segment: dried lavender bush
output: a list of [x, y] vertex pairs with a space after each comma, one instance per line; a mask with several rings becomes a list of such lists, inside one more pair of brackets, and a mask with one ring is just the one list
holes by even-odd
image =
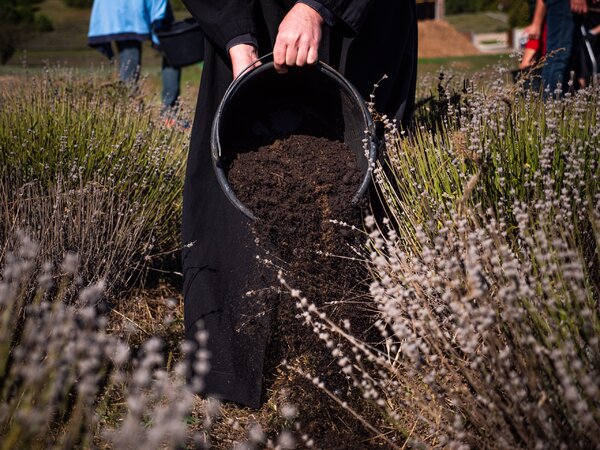
[[469, 84], [457, 109], [450, 103], [441, 128], [435, 134], [420, 126], [409, 139], [402, 139], [392, 123], [386, 120], [388, 164], [375, 170], [375, 178], [389, 215], [381, 226], [368, 218], [367, 258], [373, 278], [370, 291], [378, 311], [374, 324], [382, 335], [379, 343], [365, 343], [352, 334], [350, 323], [336, 324], [292, 288], [303, 318], [326, 344], [353, 388], [362, 391], [365, 402], [378, 406], [379, 415], [364, 415], [365, 404], [347, 402], [309, 374], [304, 374], [347, 409], [389, 447], [492, 448], [600, 448], [600, 313], [598, 302], [600, 295], [600, 89], [593, 88], [543, 102], [535, 95], [499, 82], [481, 87]]
[[[205, 374], [210, 368], [210, 355], [206, 348], [207, 333], [201, 330], [196, 337], [200, 346], [195, 350], [188, 342], [181, 345], [182, 359], [174, 363], [165, 360], [164, 344], [158, 337], [150, 337], [138, 347], [132, 347], [124, 339], [107, 332], [108, 318], [98, 313], [97, 303], [104, 294], [105, 284], [103, 280], [83, 288], [78, 280], [78, 258], [71, 253], [54, 272], [51, 264], [46, 264], [38, 271], [39, 245], [22, 233], [17, 233], [15, 252], [8, 252], [0, 262], [0, 413], [0, 446], [3, 450], [16, 449], [48, 449], [79, 448], [148, 449], [212, 448], [217, 426], [222, 434], [225, 427], [219, 423], [222, 407], [215, 399], [199, 399], [192, 393], [201, 387]], [[241, 434], [236, 421], [230, 423], [230, 436], [237, 435], [234, 448], [245, 449], [267, 448], [274, 449], [294, 448], [295, 439], [289, 429], [294, 423], [296, 408], [283, 402], [279, 413], [285, 421], [278, 430], [268, 434], [259, 423], [251, 422]], [[194, 367], [188, 367], [187, 354], [196, 351]], [[31, 285], [36, 286], [33, 301], [28, 291]], [[305, 446], [312, 446], [309, 438], [302, 434]], [[74, 295], [77, 301], [67, 302], [64, 297]], [[189, 372], [193, 377], [186, 381]]]
[[[48, 264], [39, 273], [35, 269], [40, 245], [19, 233], [17, 251], [6, 254], [0, 279], [0, 440], [2, 449], [75, 448], [106, 447], [119, 449], [132, 448], [179, 448], [189, 442], [200, 442], [204, 437], [189, 435], [186, 418], [191, 414], [195, 397], [184, 380], [185, 362], [178, 363], [173, 370], [167, 373], [160, 340], [151, 337], [137, 353], [121, 339], [106, 333], [106, 318], [97, 314], [96, 304], [104, 291], [103, 281], [76, 290], [77, 304], [67, 304], [63, 298], [77, 275], [77, 265], [73, 257], [65, 259], [60, 274], [53, 273]], [[209, 419], [215, 408], [214, 403], [202, 402], [198, 412]], [[34, 301], [27, 305], [27, 287], [33, 283], [37, 285]], [[197, 382], [201, 382], [207, 362], [205, 368], [195, 372]], [[122, 405], [111, 404], [116, 397], [122, 399]], [[207, 336], [199, 336], [201, 345]], [[110, 412], [113, 416], [109, 423], [107, 416]]]
[[[122, 448], [174, 448], [186, 444], [198, 449], [213, 445], [227, 433], [240, 448], [282, 448], [290, 446], [289, 420], [281, 427], [250, 422], [246, 430], [226, 432], [235, 425], [219, 423], [220, 404], [194, 398], [181, 382], [185, 366], [164, 358], [164, 344], [153, 338], [145, 343], [130, 344], [105, 331], [106, 318], [97, 314], [94, 304], [107, 296], [126, 299], [121, 288], [131, 285], [132, 279], [151, 260], [178, 245], [184, 147], [188, 137], [184, 131], [163, 127], [152, 107], [131, 96], [119, 84], [100, 79], [98, 75], [51, 69], [41, 76], [7, 82], [7, 89], [0, 91], [0, 266], [7, 265], [0, 277], [0, 363], [0, 448], [63, 448], [68, 446]], [[195, 383], [201, 383], [203, 372], [209, 368], [208, 355], [200, 349]], [[40, 245], [26, 239], [16, 230], [26, 230]]]
[[188, 137], [187, 133], [175, 128], [164, 128], [154, 107], [137, 98], [130, 97], [122, 86], [91, 73], [86, 76], [67, 70], [49, 69], [40, 75], [17, 80], [0, 94], [0, 257], [15, 244], [9, 239], [17, 229], [26, 230], [40, 245], [40, 261], [52, 261], [57, 265], [68, 252], [78, 253], [80, 263], [79, 276], [86, 282], [106, 279], [106, 294], [110, 295], [115, 287], [124, 287], [154, 255], [173, 250], [178, 246], [180, 207], [183, 179], [184, 154]]

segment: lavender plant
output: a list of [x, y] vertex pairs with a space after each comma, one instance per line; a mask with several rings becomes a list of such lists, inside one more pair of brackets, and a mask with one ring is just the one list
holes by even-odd
[[481, 88], [471, 84], [459, 108], [449, 111], [441, 129], [433, 134], [421, 126], [410, 139], [402, 139], [391, 121], [387, 121], [388, 164], [375, 170], [376, 181], [390, 216], [381, 224], [367, 219], [367, 258], [373, 278], [370, 291], [378, 312], [374, 325], [378, 328], [381, 342], [365, 342], [352, 333], [351, 323], [336, 324], [299, 292], [290, 288], [304, 319], [326, 345], [355, 390], [362, 392], [364, 403], [353, 402], [330, 390], [314, 375], [304, 374], [337, 401], [390, 447], [427, 446], [446, 448], [597, 448], [600, 423], [599, 363], [600, 311], [598, 307], [600, 271], [600, 194], [599, 89], [589, 89], [544, 103], [538, 96], [498, 83]]
[[[7, 252], [0, 273], [0, 445], [1, 449], [104, 448], [125, 449], [146, 448], [150, 449], [213, 448], [216, 425], [240, 449], [268, 448], [277, 449], [294, 448], [295, 439], [287, 427], [295, 421], [296, 409], [291, 405], [282, 403], [279, 413], [285, 421], [279, 433], [266, 430], [254, 420], [242, 427], [236, 421], [219, 424], [222, 407], [216, 399], [201, 399], [193, 393], [202, 387], [204, 376], [210, 368], [210, 353], [206, 350], [207, 332], [201, 331], [196, 335], [198, 346], [186, 342], [181, 345], [181, 359], [171, 362], [165, 360], [163, 343], [158, 337], [149, 337], [138, 347], [131, 346], [126, 340], [108, 332], [109, 316], [99, 315], [97, 305], [105, 290], [103, 280], [83, 287], [78, 279], [79, 260], [75, 254], [68, 255], [58, 269], [47, 263], [38, 271], [39, 245], [22, 233], [18, 233], [15, 252]], [[300, 441], [309, 447], [313, 445], [309, 437], [297, 431]], [[67, 302], [64, 297], [75, 292], [76, 302]], [[195, 351], [194, 365], [190, 368], [188, 354]], [[35, 285], [34, 300], [30, 302], [29, 289]]]
[[78, 252], [82, 266], [79, 275], [87, 281], [106, 279], [106, 293], [110, 294], [113, 287], [126, 285], [131, 276], [154, 255], [175, 249], [178, 245], [180, 206], [183, 180], [184, 150], [187, 144], [187, 134], [175, 128], [164, 128], [153, 107], [136, 98], [129, 97], [119, 84], [108, 82], [93, 74], [85, 77], [70, 71], [50, 69], [39, 76], [16, 81], [0, 93], [0, 190], [2, 197], [0, 204], [0, 255], [13, 245], [9, 240], [17, 229], [24, 229], [40, 243], [40, 260], [50, 260], [58, 263], [67, 252]]
[[[48, 264], [41, 272], [36, 271], [36, 260], [40, 245], [19, 233], [17, 251], [7, 253], [0, 279], [0, 388], [0, 441], [3, 449], [38, 448], [88, 448], [100, 445], [118, 449], [133, 448], [179, 448], [189, 442], [199, 441], [199, 437], [188, 431], [187, 419], [191, 413], [195, 397], [183, 378], [187, 368], [184, 360], [167, 372], [161, 349], [161, 342], [156, 338], [148, 339], [138, 353], [119, 338], [106, 332], [107, 319], [97, 313], [96, 305], [105, 290], [102, 281], [77, 289], [77, 303], [68, 305], [63, 298], [77, 276], [77, 259], [72, 255], [66, 258], [58, 275]], [[209, 417], [218, 405], [209, 402], [202, 402], [197, 413]], [[26, 306], [28, 286], [33, 283], [37, 286], [35, 300]], [[195, 371], [195, 377], [200, 381], [205, 371]], [[116, 399], [122, 399], [122, 406], [112, 404]], [[205, 349], [200, 340], [200, 351]]]

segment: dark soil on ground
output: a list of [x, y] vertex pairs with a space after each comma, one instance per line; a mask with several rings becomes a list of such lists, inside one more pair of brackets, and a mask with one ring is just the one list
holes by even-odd
[[[350, 225], [361, 226], [362, 206], [351, 203], [363, 178], [355, 156], [346, 144], [314, 136], [295, 135], [237, 155], [227, 176], [237, 196], [259, 219], [253, 227], [260, 246], [267, 251], [273, 265], [265, 270], [283, 269], [285, 280], [334, 320], [350, 319], [355, 336], [367, 332], [369, 315], [365, 313], [366, 274], [353, 248], [361, 248], [365, 236]], [[284, 360], [319, 377], [331, 391], [347, 393], [353, 391], [350, 381], [341, 375], [337, 364], [323, 342], [297, 316], [300, 312], [291, 296], [285, 292], [268, 299], [272, 308], [270, 337], [265, 370], [266, 388], [275, 391], [282, 388], [276, 368]], [[366, 440], [368, 436], [361, 425], [316, 387], [290, 373], [289, 399], [299, 410], [299, 418], [303, 431], [309, 433], [319, 448], [374, 448]], [[339, 221], [349, 224], [344, 226], [331, 221]]]

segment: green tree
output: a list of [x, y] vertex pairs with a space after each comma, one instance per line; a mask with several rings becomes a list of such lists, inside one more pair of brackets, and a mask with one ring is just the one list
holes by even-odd
[[485, 0], [446, 0], [446, 10], [447, 14], [455, 14], [475, 12], [482, 11], [485, 7], [491, 1]]
[[0, 63], [4, 65], [14, 53], [17, 47], [18, 42], [22, 39], [24, 31], [34, 29], [48, 30], [53, 28], [51, 23], [47, 17], [42, 15], [36, 15], [37, 9], [36, 5], [42, 0], [0, 0]]
[[509, 21], [510, 27], [522, 27], [527, 26], [531, 19], [531, 14], [529, 2], [528, 0], [511, 0], [508, 6]]

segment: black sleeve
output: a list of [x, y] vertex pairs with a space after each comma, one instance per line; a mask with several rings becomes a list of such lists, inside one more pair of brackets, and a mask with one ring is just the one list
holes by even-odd
[[373, 0], [319, 0], [319, 2], [337, 16], [337, 18], [343, 22], [356, 34], [359, 30], [362, 23]]
[[323, 19], [326, 24], [331, 27], [334, 26], [337, 21], [337, 16], [336, 16], [318, 0], [297, 0], [296, 3], [302, 3], [310, 7], [319, 13]]
[[212, 41], [225, 52], [228, 43], [233, 39], [242, 35], [256, 35], [256, 28], [253, 13], [254, 0], [183, 0], [188, 9], [200, 25], [206, 37]]

